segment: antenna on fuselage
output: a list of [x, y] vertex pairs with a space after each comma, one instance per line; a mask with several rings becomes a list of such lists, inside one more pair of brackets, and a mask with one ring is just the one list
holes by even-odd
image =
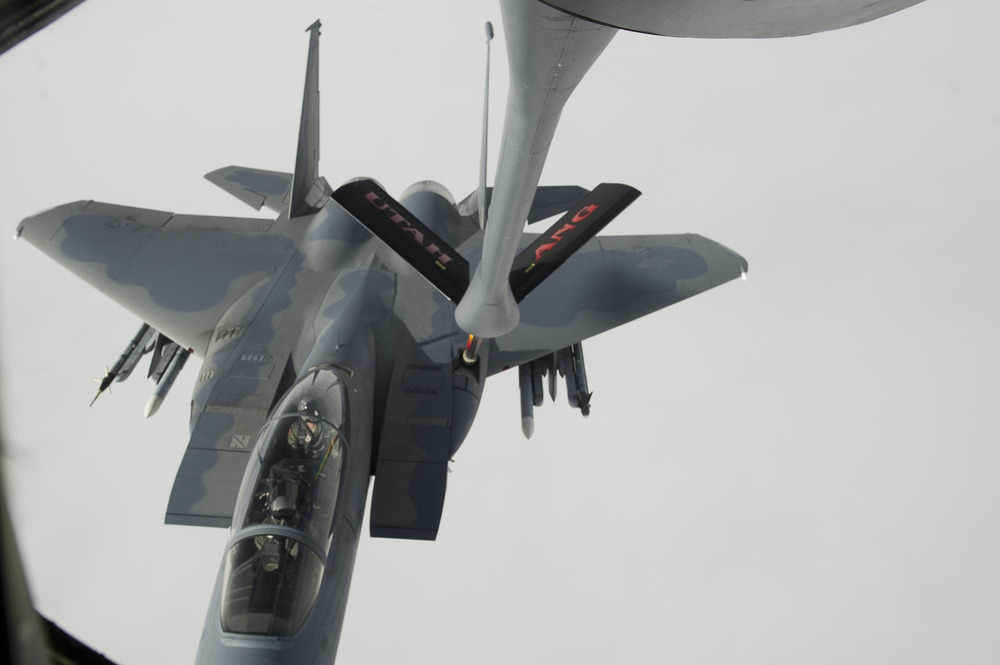
[[481, 150], [480, 177], [478, 195], [478, 216], [480, 228], [485, 228], [487, 217], [487, 172], [488, 132], [490, 73], [490, 66], [491, 44], [494, 34], [492, 23], [487, 21], [485, 25], [486, 37], [486, 57], [483, 114]]

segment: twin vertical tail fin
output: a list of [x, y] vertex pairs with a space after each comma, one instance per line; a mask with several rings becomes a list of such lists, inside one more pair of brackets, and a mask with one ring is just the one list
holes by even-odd
[[537, 286], [641, 195], [638, 190], [627, 185], [603, 183], [576, 204], [551, 227], [517, 255], [513, 261], [509, 277], [510, 285], [515, 301], [519, 303]]
[[[332, 193], [332, 198], [372, 233], [384, 242], [443, 294], [455, 303], [460, 301], [469, 286], [470, 270], [469, 262], [444, 240], [398, 202], [393, 199], [372, 179], [360, 179], [345, 184]], [[639, 191], [627, 185], [615, 184], [601, 184], [579, 201], [554, 224], [518, 255], [513, 262], [509, 278], [514, 298], [519, 302], [608, 224], [640, 195]]]
[[[460, 303], [470, 286], [470, 266], [467, 260], [425, 224], [391, 197], [372, 179], [357, 179], [342, 186], [329, 195], [369, 231], [384, 242], [443, 294], [456, 304]], [[518, 303], [635, 200], [641, 193], [628, 185], [602, 184], [574, 204], [559, 221], [516, 256], [511, 266], [493, 266], [494, 271], [508, 269], [511, 292]], [[319, 21], [310, 27], [311, 38], [297, 160], [289, 216], [308, 213], [313, 210], [311, 183], [321, 181], [316, 172], [318, 165], [318, 49]], [[481, 227], [486, 226], [488, 205], [486, 179], [487, 165], [490, 43], [493, 37], [492, 24], [485, 23], [487, 50], [479, 185], [477, 195], [478, 220]], [[566, 211], [565, 206], [551, 212]]]
[[389, 196], [375, 181], [368, 179], [359, 179], [343, 185], [332, 194], [332, 198], [374, 235], [384, 242], [443, 294], [455, 303], [459, 302], [468, 287], [470, 274], [469, 263], [443, 239], [398, 202]]

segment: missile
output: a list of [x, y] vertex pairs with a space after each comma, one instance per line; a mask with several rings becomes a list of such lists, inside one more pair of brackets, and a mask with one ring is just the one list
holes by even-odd
[[139, 340], [118, 372], [116, 377], [116, 381], [121, 382], [127, 379], [143, 356], [153, 350], [155, 342], [159, 333], [151, 327], [147, 326], [145, 333], [141, 337], [137, 336]]
[[560, 375], [565, 378], [567, 397], [567, 401], [572, 408], [577, 408], [578, 405], [576, 397], [578, 392], [576, 372], [572, 347], [565, 347], [557, 352], [556, 357], [556, 366]]
[[548, 377], [548, 390], [550, 398], [553, 402], [556, 400], [558, 392], [557, 373], [554, 367], [549, 370]]
[[590, 415], [590, 403], [592, 394], [589, 390], [581, 342], [519, 365], [519, 383], [522, 433], [530, 439], [534, 430], [534, 408], [543, 405], [546, 390], [544, 378], [548, 376], [547, 387], [551, 398], [555, 400], [558, 375], [565, 376], [568, 401], [571, 407], [578, 409], [585, 418]]
[[157, 412], [168, 392], [179, 374], [191, 352], [191, 349], [178, 349], [174, 354], [167, 367], [156, 386], [153, 394], [147, 403], [144, 413], [145, 418], [149, 418]]
[[140, 357], [145, 353], [147, 339], [151, 333], [156, 333], [148, 324], [143, 323], [139, 330], [129, 343], [111, 369], [107, 370], [105, 375], [101, 380], [97, 393], [90, 404], [92, 406], [98, 397], [107, 389], [116, 378], [121, 381], [128, 377]]
[[157, 335], [152, 350], [153, 353], [147, 377], [152, 379], [155, 382], [159, 383], [173, 358], [180, 348], [178, 344], [174, 342], [161, 333]]
[[576, 344], [571, 347], [576, 387], [575, 397], [577, 402], [575, 405], [581, 412], [585, 418], [589, 417], [590, 411], [590, 400], [592, 395], [589, 391], [581, 342]]
[[531, 363], [524, 363], [519, 368], [520, 401], [521, 407], [521, 421], [522, 431], [526, 438], [530, 439], [534, 430], [534, 423], [533, 410], [534, 406], [533, 383]]

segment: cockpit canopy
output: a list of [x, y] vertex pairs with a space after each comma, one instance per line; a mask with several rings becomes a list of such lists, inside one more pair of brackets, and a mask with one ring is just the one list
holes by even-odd
[[319, 368], [309, 373], [290, 389], [274, 411], [275, 415], [263, 428], [237, 503], [233, 524], [238, 533], [246, 530], [246, 537], [239, 539], [227, 554], [222, 591], [222, 627], [228, 632], [288, 637], [298, 631], [315, 602], [325, 565], [318, 553], [327, 553], [334, 527], [337, 503], [347, 455], [346, 426], [346, 393], [341, 375], [331, 368]]
[[264, 427], [256, 449], [252, 478], [246, 477], [238, 507], [244, 514], [237, 514], [234, 524], [236, 528], [273, 524], [289, 527], [303, 532], [318, 544], [325, 547], [332, 532], [333, 520], [346, 453], [344, 387], [339, 375], [328, 367], [312, 371], [288, 392], [275, 411], [277, 415]]
[[262, 534], [238, 541], [228, 552], [225, 562], [221, 615], [222, 628], [225, 632], [281, 637], [291, 637], [300, 629], [313, 607], [321, 584], [324, 568], [322, 560], [302, 542], [289, 537]]

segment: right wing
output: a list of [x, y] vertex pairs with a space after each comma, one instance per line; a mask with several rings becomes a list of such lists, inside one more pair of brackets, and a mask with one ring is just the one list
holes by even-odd
[[746, 260], [722, 245], [698, 235], [679, 235], [627, 236], [598, 236], [573, 255], [520, 303], [520, 323], [514, 331], [495, 340], [489, 359], [489, 375], [565, 348], [610, 329], [636, 319], [741, 276], [749, 268]]
[[295, 251], [295, 243], [273, 230], [274, 220], [185, 215], [86, 201], [69, 203], [23, 220], [16, 233], [111, 299], [182, 346], [203, 356], [219, 320], [242, 295], [285, 265]]
[[203, 356], [220, 319], [243, 294], [284, 266], [296, 250], [294, 243], [273, 229], [273, 220], [182, 215], [88, 201], [62, 205], [22, 221], [16, 232], [50, 257], [180, 345]]
[[191, 216], [92, 202], [79, 202], [61, 206], [22, 221], [18, 233], [59, 263], [177, 343], [207, 358], [192, 404], [191, 438], [180, 466], [168, 507], [167, 522], [220, 526], [229, 526], [233, 505], [256, 432], [263, 423], [280, 384], [289, 348], [281, 347], [276, 334], [260, 340], [248, 331], [278, 274], [297, 251], [293, 240], [280, 234], [272, 220]]

